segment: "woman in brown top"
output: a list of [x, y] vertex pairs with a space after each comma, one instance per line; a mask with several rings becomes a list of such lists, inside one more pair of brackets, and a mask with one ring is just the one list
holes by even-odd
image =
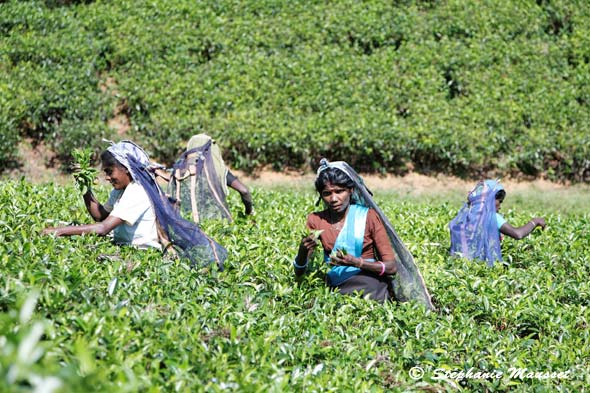
[[313, 233], [302, 239], [294, 265], [296, 275], [300, 276], [306, 272], [309, 258], [320, 240], [324, 251], [324, 260], [332, 267], [327, 274], [327, 284], [334, 289], [338, 288], [341, 293], [348, 294], [359, 292], [375, 300], [384, 301], [392, 298], [391, 277], [397, 270], [396, 256], [383, 223], [375, 210], [364, 205], [359, 193], [355, 191], [355, 183], [337, 163], [328, 163], [324, 161], [318, 172], [315, 186], [327, 209], [309, 214], [306, 225]]

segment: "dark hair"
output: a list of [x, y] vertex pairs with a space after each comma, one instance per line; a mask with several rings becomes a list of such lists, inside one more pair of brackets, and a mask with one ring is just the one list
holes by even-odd
[[114, 156], [110, 151], [106, 150], [101, 153], [100, 159], [103, 167], [122, 166], [122, 165]]
[[126, 169], [129, 173], [129, 176], [132, 178], [131, 174], [128, 169], [127, 167], [120, 163], [110, 151], [106, 150], [101, 153], [100, 159], [103, 167], [104, 168], [111, 167], [115, 166]]
[[333, 185], [341, 186], [347, 188], [354, 188], [355, 184], [353, 180], [341, 170], [333, 167], [330, 167], [320, 172], [315, 182], [315, 187], [318, 193], [320, 193], [324, 190], [325, 186], [329, 183]]
[[495, 198], [497, 200], [503, 201], [506, 195], [506, 194], [505, 190], [500, 190], [496, 193]]

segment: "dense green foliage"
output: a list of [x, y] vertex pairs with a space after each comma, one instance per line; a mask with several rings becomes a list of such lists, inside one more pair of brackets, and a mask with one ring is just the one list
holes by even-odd
[[[257, 209], [254, 220], [240, 217], [232, 224], [207, 222], [203, 229], [228, 248], [229, 254], [225, 272], [192, 270], [184, 263], [164, 258], [157, 252], [114, 247], [107, 239], [93, 236], [58, 238], [37, 235], [43, 227], [61, 222], [90, 222], [74, 186], [32, 185], [24, 181], [0, 183], [0, 390], [25, 391], [41, 381], [47, 386], [61, 386], [63, 392], [92, 391], [364, 391], [453, 390], [460, 388], [482, 391], [580, 391], [590, 384], [589, 310], [590, 215], [545, 212], [542, 205], [506, 199], [504, 217], [518, 225], [534, 215], [545, 215], [550, 227], [544, 232], [537, 231], [520, 242], [505, 240], [502, 247], [508, 264], [490, 269], [483, 264], [448, 258], [448, 222], [460, 206], [447, 201], [420, 203], [377, 194], [377, 200], [417, 260], [439, 311], [427, 312], [418, 304], [379, 304], [373, 301], [329, 293], [320, 278], [321, 265], [299, 285], [295, 284], [291, 265], [307, 213], [314, 210], [315, 195], [308, 191], [253, 190]], [[454, 371], [502, 371], [504, 378], [435, 379], [435, 369]], [[569, 378], [507, 378], [512, 367], [543, 373], [569, 371]], [[414, 380], [408, 375], [413, 366], [425, 369], [424, 377]], [[230, 205], [234, 212], [242, 209], [237, 193], [231, 194]], [[99, 199], [104, 200], [108, 190], [100, 188]]]
[[107, 126], [114, 115], [128, 117], [131, 128], [124, 136], [146, 147], [160, 162], [171, 163], [192, 134], [205, 131], [218, 139], [225, 149], [226, 157], [237, 168], [252, 169], [267, 165], [307, 169], [323, 155], [333, 159], [347, 158], [358, 170], [403, 173], [411, 169], [477, 176], [483, 172], [550, 177], [554, 179], [589, 180], [590, 172], [590, 9], [584, 1], [557, 0], [495, 1], [454, 0], [354, 1], [199, 1], [185, 0], [57, 1], [11, 1], [0, 3], [0, 162], [14, 160], [16, 142], [23, 137], [46, 143], [66, 160], [74, 147], [90, 144], [100, 151], [101, 137], [122, 138]]
[[82, 194], [86, 193], [86, 191], [91, 189], [98, 175], [98, 170], [91, 165], [92, 150], [88, 149], [76, 149], [71, 153], [74, 159], [73, 174], [75, 181], [79, 189]]

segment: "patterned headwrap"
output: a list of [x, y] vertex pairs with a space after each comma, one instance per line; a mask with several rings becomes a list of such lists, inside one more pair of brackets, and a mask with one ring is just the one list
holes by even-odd
[[396, 299], [400, 301], [416, 300], [422, 303], [429, 309], [434, 310], [435, 308], [431, 301], [431, 298], [418, 268], [414, 261], [413, 257], [405, 245], [398, 236], [389, 220], [373, 200], [372, 194], [366, 186], [358, 173], [349, 165], [343, 161], [330, 162], [326, 159], [322, 157], [317, 173], [318, 177], [326, 168], [335, 168], [341, 170], [353, 181], [355, 185], [351, 199], [352, 203], [359, 204], [371, 208], [376, 212], [384, 226], [388, 235], [391, 245], [396, 256], [397, 271], [392, 281], [393, 289]]
[[205, 234], [196, 223], [184, 219], [174, 207], [157, 182], [152, 170], [152, 165], [146, 152], [133, 142], [125, 140], [118, 143], [110, 142], [111, 146], [107, 149], [114, 156], [116, 160], [128, 169], [134, 181], [140, 184], [148, 194], [156, 215], [160, 240], [163, 244], [165, 251], [170, 247], [180, 252], [180, 255], [189, 259], [192, 265], [203, 266], [216, 262], [220, 270], [223, 270], [223, 263], [227, 256], [227, 250]]
[[504, 190], [504, 188], [499, 179], [493, 180], [489, 179], [482, 182], [477, 183], [473, 190], [469, 192], [468, 197], [468, 202], [476, 198], [481, 196], [482, 193], [492, 191], [494, 198], [499, 191]]
[[116, 160], [130, 171], [133, 179], [136, 181], [137, 177], [129, 162], [129, 157], [133, 157], [141, 165], [146, 168], [150, 166], [150, 162], [149, 157], [144, 150], [133, 142], [128, 140], [124, 140], [117, 143], [106, 141], [112, 144], [107, 150], [114, 156]]
[[351, 202], [354, 204], [358, 204], [363, 206], [370, 207], [367, 203], [362, 191], [365, 191], [370, 197], [374, 194], [367, 188], [362, 179], [353, 168], [343, 161], [338, 161], [330, 162], [325, 158], [321, 158], [319, 166], [317, 170], [317, 179], [322, 172], [328, 168], [334, 168], [338, 169], [348, 176], [355, 184], [351, 198]]

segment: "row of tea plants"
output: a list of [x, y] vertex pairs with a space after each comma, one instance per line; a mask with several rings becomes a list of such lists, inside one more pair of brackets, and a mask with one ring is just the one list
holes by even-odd
[[[253, 170], [262, 167], [310, 169], [315, 158], [336, 151], [363, 171], [404, 173], [412, 169], [474, 176], [484, 172], [536, 176], [583, 181], [590, 179], [590, 30], [590, 8], [572, 1], [503, 1], [423, 0], [358, 2], [354, 1], [238, 1], [232, 2], [175, 0], [105, 1], [11, 1], [0, 3], [0, 162], [18, 161], [16, 145], [25, 137], [54, 149], [59, 160], [68, 161], [73, 148], [88, 144], [100, 151], [102, 137], [133, 139], [150, 151], [155, 159], [170, 165], [193, 133], [206, 132], [217, 138], [225, 149], [226, 159], [241, 169]], [[129, 130], [109, 128], [113, 117], [130, 126]]]
[[[291, 265], [307, 213], [315, 210], [316, 195], [309, 189], [253, 189], [256, 212], [250, 219], [239, 215], [241, 205], [236, 193], [230, 194], [230, 206], [237, 219], [232, 223], [212, 221], [203, 224], [203, 229], [227, 248], [230, 254], [223, 273], [213, 268], [191, 269], [186, 263], [164, 257], [158, 252], [115, 247], [108, 239], [91, 236], [56, 238], [38, 235], [44, 226], [90, 221], [75, 186], [35, 185], [23, 180], [0, 182], [0, 390], [73, 392], [82, 391], [275, 391], [453, 391], [459, 389], [482, 391], [581, 391], [590, 384], [589, 314], [590, 218], [586, 210], [569, 213], [542, 210], [544, 205], [507, 200], [505, 214], [510, 222], [524, 223], [533, 215], [545, 215], [549, 228], [518, 242], [505, 239], [503, 246], [506, 263], [488, 269], [484, 264], [449, 258], [448, 254], [448, 223], [460, 206], [454, 201], [443, 200], [422, 202], [379, 193], [375, 197], [415, 257], [438, 309], [429, 313], [418, 304], [379, 304], [368, 300], [331, 293], [320, 279], [325, 268], [316, 259], [313, 271], [297, 286]], [[501, 378], [458, 377], [468, 372], [504, 373]], [[530, 373], [561, 373], [568, 378], [526, 377]], [[99, 186], [99, 199], [104, 199], [109, 191]], [[512, 368], [528, 372], [510, 378]]]

